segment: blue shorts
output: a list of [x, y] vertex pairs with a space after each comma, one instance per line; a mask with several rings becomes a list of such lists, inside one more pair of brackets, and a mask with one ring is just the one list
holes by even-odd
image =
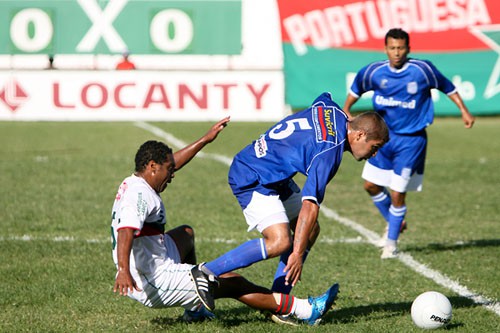
[[368, 160], [363, 171], [363, 178], [380, 186], [388, 186], [399, 192], [405, 192], [408, 190], [421, 190], [424, 171], [427, 143], [427, 135], [424, 129], [420, 132], [410, 135], [403, 135], [390, 133], [390, 140], [378, 151], [376, 155]]

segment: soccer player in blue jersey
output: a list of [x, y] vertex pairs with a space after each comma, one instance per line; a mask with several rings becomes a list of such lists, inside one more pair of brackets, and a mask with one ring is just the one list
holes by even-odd
[[344, 111], [350, 116], [350, 109], [363, 93], [373, 91], [372, 101], [374, 110], [384, 118], [390, 131], [390, 142], [381, 149], [378, 154], [366, 162], [362, 174], [365, 180], [364, 187], [371, 197], [373, 202], [387, 222], [386, 232], [381, 239], [382, 259], [397, 257], [397, 242], [400, 232], [407, 226], [404, 221], [407, 210], [405, 199], [407, 191], [421, 191], [427, 143], [426, 128], [433, 122], [434, 110], [431, 95], [431, 89], [437, 89], [446, 94], [456, 105], [460, 111], [466, 128], [472, 128], [475, 119], [469, 112], [456, 88], [430, 61], [407, 58], [410, 51], [409, 35], [401, 29], [390, 29], [385, 36], [385, 50], [389, 60], [374, 62], [364, 67], [357, 73], [344, 105]]
[[[248, 230], [257, 229], [264, 237], [250, 240], [212, 261], [200, 266], [199, 270], [208, 276], [213, 275], [217, 276], [273, 257], [281, 256], [272, 290], [287, 294], [299, 279], [302, 271], [303, 260], [319, 234], [318, 214], [320, 205], [324, 198], [326, 187], [339, 168], [344, 152], [349, 151], [356, 160], [363, 160], [375, 155], [378, 149], [388, 141], [388, 129], [382, 118], [374, 112], [365, 113], [349, 121], [346, 115], [332, 99], [330, 93], [322, 93], [313, 103], [311, 107], [283, 119], [236, 155], [229, 171], [229, 183], [242, 209], [248, 225]], [[293, 179], [298, 172], [307, 176], [302, 191]]]

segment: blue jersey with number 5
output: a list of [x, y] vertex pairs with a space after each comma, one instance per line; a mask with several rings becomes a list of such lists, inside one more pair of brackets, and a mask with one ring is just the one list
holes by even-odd
[[296, 173], [301, 173], [307, 176], [302, 192], [303, 199], [309, 199], [321, 203], [324, 197], [326, 187], [337, 171], [342, 159], [347, 133], [347, 117], [338, 105], [332, 101], [330, 93], [322, 93], [309, 108], [289, 116], [277, 123], [258, 139], [246, 147], [235, 156], [229, 174], [230, 182], [236, 183], [237, 187], [242, 188], [258, 183], [270, 186], [292, 178]]

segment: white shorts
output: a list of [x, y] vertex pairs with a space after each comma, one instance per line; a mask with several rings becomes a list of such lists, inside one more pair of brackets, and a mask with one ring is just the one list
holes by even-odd
[[194, 266], [190, 264], [184, 264], [180, 263], [180, 256], [176, 244], [170, 236], [166, 234], [164, 236], [164, 244], [167, 250], [169, 257], [165, 258], [158, 258], [154, 259], [158, 264], [154, 273], [149, 275], [142, 274], [136, 271], [132, 272], [132, 274], [142, 291], [135, 291], [127, 296], [140, 302], [146, 306], [154, 308], [182, 307], [188, 310], [195, 310], [199, 308], [201, 303], [195, 290], [195, 286], [190, 277], [190, 271]]
[[423, 174], [414, 173], [412, 176], [406, 175], [403, 169], [402, 176], [398, 175], [392, 170], [381, 169], [371, 164], [367, 161], [364, 165], [362, 173], [362, 178], [377, 185], [381, 186], [388, 187], [396, 192], [405, 193], [409, 191], [422, 191], [423, 178]]
[[254, 191], [250, 202], [246, 208], [243, 211], [248, 226], [248, 232], [256, 228], [260, 233], [268, 227], [275, 224], [286, 223], [297, 217], [302, 206], [302, 197], [301, 192], [295, 192], [287, 199], [283, 201], [280, 200], [279, 195], [264, 195], [255, 191]]

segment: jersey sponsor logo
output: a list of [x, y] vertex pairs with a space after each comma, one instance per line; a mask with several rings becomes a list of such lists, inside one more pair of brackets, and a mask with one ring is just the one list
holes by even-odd
[[266, 156], [267, 152], [268, 149], [266, 139], [265, 141], [265, 136], [262, 135], [260, 138], [255, 141], [254, 146], [255, 153], [257, 158], [261, 158], [265, 156]]
[[334, 124], [332, 120], [332, 117], [334, 109], [333, 107], [328, 107], [318, 106], [313, 108], [313, 117], [314, 125], [316, 132], [316, 138], [318, 142], [322, 141], [326, 141], [329, 135], [335, 138], [336, 134], [334, 128]]
[[145, 199], [143, 199], [143, 193], [141, 192], [138, 193], [137, 204], [137, 212], [139, 216], [144, 215], [147, 209], [147, 203]]
[[387, 98], [383, 96], [376, 96], [375, 101], [376, 105], [395, 107], [399, 107], [407, 109], [415, 109], [416, 105], [416, 100], [414, 100], [414, 99], [409, 102], [397, 100], [392, 97]]
[[382, 79], [380, 83], [380, 88], [383, 89], [387, 88], [388, 80], [386, 79]]
[[418, 90], [418, 86], [417, 82], [413, 81], [407, 84], [407, 92], [410, 94], [416, 94]]

